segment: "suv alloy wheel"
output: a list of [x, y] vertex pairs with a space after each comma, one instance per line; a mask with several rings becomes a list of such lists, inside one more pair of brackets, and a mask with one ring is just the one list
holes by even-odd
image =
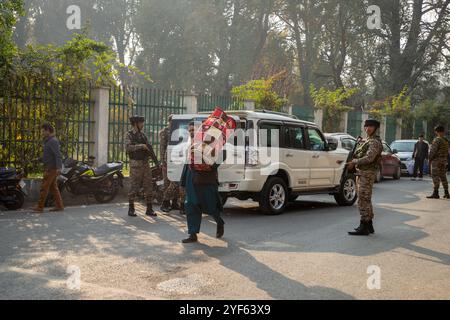
[[288, 188], [285, 181], [278, 177], [270, 177], [266, 183], [261, 193], [261, 197], [259, 202], [261, 210], [268, 215], [278, 215], [282, 213], [286, 207], [288, 202], [289, 197], [289, 193]]
[[342, 185], [340, 187], [339, 193], [335, 194], [334, 196], [337, 203], [341, 206], [353, 206], [357, 199], [357, 189], [356, 178], [353, 174], [349, 174], [343, 181]]

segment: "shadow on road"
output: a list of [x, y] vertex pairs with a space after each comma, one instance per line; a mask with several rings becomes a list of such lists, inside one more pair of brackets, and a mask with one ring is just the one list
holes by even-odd
[[[353, 297], [335, 289], [318, 286], [309, 287], [282, 274], [257, 260], [249, 251], [304, 253], [337, 253], [352, 256], [368, 256], [403, 248], [428, 257], [432, 262], [450, 265], [450, 255], [416, 245], [417, 241], [429, 236], [422, 229], [407, 224], [417, 219], [415, 215], [384, 207], [376, 207], [376, 234], [370, 237], [358, 238], [349, 237], [346, 232], [355, 227], [358, 215], [356, 207], [342, 208], [330, 201], [298, 201], [289, 207], [286, 213], [280, 216], [263, 216], [254, 205], [249, 204], [244, 207], [228, 207], [225, 213], [227, 225], [225, 247], [211, 247], [201, 244], [180, 247], [179, 241], [187, 235], [185, 218], [175, 213], [160, 216], [154, 220], [141, 216], [135, 219], [127, 217], [125, 207], [117, 205], [93, 212], [88, 207], [76, 214], [69, 211], [62, 215], [50, 215], [36, 216], [23, 213], [0, 215], [0, 240], [7, 245], [0, 246], [0, 264], [37, 268], [60, 278], [67, 278], [62, 257], [67, 256], [112, 255], [118, 258], [135, 259], [151, 265], [156, 263], [163, 273], [184, 271], [189, 264], [206, 262], [212, 258], [218, 260], [222, 266], [240, 274], [248, 279], [274, 299], [353, 299]], [[416, 196], [398, 189], [395, 194], [389, 191], [397, 187], [388, 183], [376, 186], [383, 189], [383, 200], [398, 204], [408, 203], [421, 200]], [[75, 293], [48, 288], [45, 279], [30, 277], [33, 287], [49, 291], [44, 294], [60, 299], [77, 297]], [[12, 270], [0, 273], [0, 283], [2, 288], [12, 285], [17, 286], [29, 277]], [[33, 261], [33, 259], [45, 252], [57, 252], [58, 258]], [[212, 220], [206, 217], [203, 223], [204, 230], [214, 228]], [[376, 193], [374, 203], [380, 201]]]

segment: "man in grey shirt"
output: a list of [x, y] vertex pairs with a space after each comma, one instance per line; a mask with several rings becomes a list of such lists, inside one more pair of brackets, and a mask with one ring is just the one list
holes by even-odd
[[42, 134], [44, 137], [44, 150], [42, 160], [44, 167], [44, 174], [40, 192], [40, 196], [38, 204], [32, 211], [36, 213], [42, 213], [44, 210], [45, 202], [49, 192], [50, 192], [54, 195], [56, 207], [50, 210], [52, 212], [64, 211], [63, 201], [57, 185], [57, 179], [61, 172], [62, 166], [62, 159], [60, 149], [60, 144], [54, 133], [54, 129], [52, 125], [48, 124], [44, 124], [41, 128]]

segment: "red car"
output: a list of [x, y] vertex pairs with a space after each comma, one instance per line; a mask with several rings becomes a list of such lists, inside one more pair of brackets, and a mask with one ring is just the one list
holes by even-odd
[[[383, 141], [383, 148], [381, 169], [378, 173], [376, 182], [380, 182], [386, 177], [390, 177], [398, 181], [401, 177], [401, 163], [400, 159], [393, 151], [385, 141]], [[356, 143], [357, 139], [350, 135], [345, 133], [329, 133], [324, 135], [328, 138], [335, 138], [338, 142], [338, 148], [344, 149], [350, 151], [352, 151]]]
[[377, 182], [380, 182], [383, 178], [387, 177], [391, 177], [395, 180], [399, 180], [401, 177], [401, 162], [400, 158], [396, 155], [387, 143], [383, 140], [383, 147], [382, 160], [381, 169], [377, 176]]

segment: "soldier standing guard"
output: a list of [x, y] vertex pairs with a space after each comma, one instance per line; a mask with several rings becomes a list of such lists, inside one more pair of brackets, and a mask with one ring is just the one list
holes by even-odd
[[440, 197], [439, 193], [440, 183], [443, 185], [445, 193], [444, 198], [446, 199], [450, 199], [449, 188], [448, 181], [446, 176], [447, 172], [448, 154], [449, 142], [445, 136], [444, 138], [445, 128], [442, 126], [436, 126], [435, 131], [437, 138], [433, 142], [430, 152], [429, 159], [432, 172], [432, 176], [434, 187], [434, 191], [432, 195], [426, 198], [433, 199], [439, 199]]
[[170, 116], [168, 126], [164, 128], [159, 132], [160, 144], [160, 155], [162, 160], [164, 183], [165, 189], [163, 201], [161, 208], [162, 211], [167, 213], [173, 210], [179, 210], [180, 208], [178, 204], [179, 192], [179, 188], [178, 184], [169, 180], [167, 172], [168, 166], [168, 156], [167, 151], [170, 139], [171, 139], [170, 135], [172, 122], [172, 116]]
[[146, 216], [157, 217], [152, 207], [152, 176], [149, 162], [150, 158], [157, 166], [159, 163], [153, 149], [143, 131], [145, 120], [145, 118], [137, 115], [130, 118], [131, 125], [133, 126], [133, 129], [127, 133], [126, 140], [126, 150], [130, 159], [130, 171], [131, 189], [129, 193], [129, 210], [128, 215], [132, 217], [136, 217], [134, 202], [137, 195], [143, 186], [147, 204]]
[[381, 164], [381, 157], [383, 149], [381, 138], [376, 134], [378, 129], [380, 128], [380, 122], [376, 120], [367, 120], [365, 123], [365, 130], [368, 136], [367, 140], [356, 149], [353, 161], [347, 164], [351, 171], [355, 166], [358, 170], [358, 205], [361, 216], [360, 226], [353, 232], [349, 232], [349, 235], [356, 236], [367, 236], [370, 234], [375, 232], [373, 225], [373, 220], [374, 216], [372, 202], [372, 194], [373, 186], [376, 180], [376, 176]]

